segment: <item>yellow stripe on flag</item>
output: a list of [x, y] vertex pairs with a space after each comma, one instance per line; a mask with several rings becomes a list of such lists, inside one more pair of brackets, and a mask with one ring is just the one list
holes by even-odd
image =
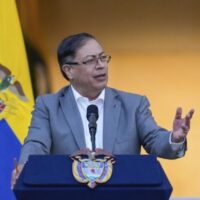
[[16, 135], [20, 141], [22, 143], [27, 133], [29, 124], [30, 124], [31, 112], [34, 103], [30, 78], [28, 65], [25, 50], [23, 38], [19, 20], [15, 0], [0, 0], [0, 28], [1, 26], [0, 35], [0, 119], [5, 118], [7, 122], [13, 130]]

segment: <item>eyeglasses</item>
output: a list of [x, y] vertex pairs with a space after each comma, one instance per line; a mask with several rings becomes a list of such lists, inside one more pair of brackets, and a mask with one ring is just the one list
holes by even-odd
[[110, 59], [111, 61], [111, 56], [109, 55], [100, 55], [99, 57], [93, 56], [89, 56], [91, 57], [87, 58], [87, 60], [80, 62], [68, 62], [64, 64], [73, 65], [79, 65], [83, 64], [89, 66], [95, 66], [98, 62], [100, 59], [101, 63], [109, 63]]

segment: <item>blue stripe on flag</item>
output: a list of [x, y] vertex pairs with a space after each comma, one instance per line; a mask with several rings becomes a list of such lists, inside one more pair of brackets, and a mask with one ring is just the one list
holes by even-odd
[[0, 120], [0, 199], [3, 200], [15, 200], [14, 194], [11, 190], [11, 183], [10, 185], [11, 179], [11, 173], [14, 167], [13, 159], [15, 158], [18, 160], [20, 152], [21, 146], [21, 144], [12, 130], [4, 118], [3, 120]]

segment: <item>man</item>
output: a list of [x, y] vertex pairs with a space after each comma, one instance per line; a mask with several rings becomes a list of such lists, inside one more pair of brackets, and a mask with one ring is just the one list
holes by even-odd
[[75, 35], [69, 36], [62, 41], [58, 49], [58, 60], [62, 74], [70, 82], [70, 86], [61, 89], [58, 93], [45, 95], [37, 98], [28, 135], [23, 145], [19, 162], [18, 171], [14, 170], [12, 184], [14, 184], [30, 154], [70, 154], [80, 149], [87, 148], [91, 149], [91, 145], [86, 112], [88, 106], [94, 104], [98, 107], [99, 113], [99, 117], [97, 123], [96, 146], [114, 154], [140, 154], [141, 144], [149, 154], [153, 154], [165, 158], [174, 159], [183, 156], [186, 150], [186, 137], [190, 127], [190, 121], [194, 112], [193, 109], [189, 111], [185, 118], [182, 118], [182, 108], [177, 108], [172, 131], [170, 132], [158, 126], [154, 120], [149, 109], [149, 103], [146, 97], [120, 91], [107, 87], [108, 75], [108, 64], [111, 57], [105, 53], [102, 47], [92, 35], [85, 33]]

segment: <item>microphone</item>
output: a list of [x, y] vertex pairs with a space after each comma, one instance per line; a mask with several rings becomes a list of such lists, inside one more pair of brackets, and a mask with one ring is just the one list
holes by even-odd
[[88, 124], [90, 134], [91, 136], [92, 147], [92, 151], [95, 152], [96, 147], [95, 146], [95, 138], [97, 125], [96, 121], [97, 121], [99, 116], [98, 113], [98, 107], [95, 105], [91, 105], [87, 107], [87, 115], [86, 115], [89, 122], [89, 126]]

